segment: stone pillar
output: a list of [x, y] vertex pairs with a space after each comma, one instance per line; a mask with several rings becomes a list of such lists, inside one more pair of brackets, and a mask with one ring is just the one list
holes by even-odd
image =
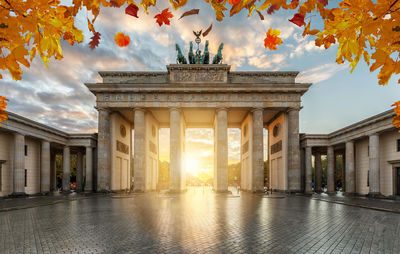
[[379, 153], [380, 149], [379, 148], [379, 135], [377, 134], [373, 134], [369, 136], [369, 184], [370, 186], [369, 191], [369, 195], [375, 196], [380, 195], [380, 162]]
[[317, 192], [321, 192], [322, 190], [322, 166], [321, 157], [321, 153], [320, 151], [316, 151], [314, 154], [315, 160], [314, 159], [315, 167], [314, 165], [315, 173], [315, 184], [314, 191]]
[[169, 188], [170, 192], [178, 192], [182, 191], [182, 182], [183, 178], [182, 165], [182, 147], [181, 143], [183, 142], [182, 131], [181, 129], [183, 124], [182, 121], [181, 110], [176, 108], [171, 108], [170, 111], [170, 181]]
[[146, 149], [147, 147], [145, 142], [146, 138], [145, 117], [145, 111], [142, 109], [135, 109], [134, 114], [134, 192], [144, 192], [145, 188], [146, 178], [145, 180], [146, 172]]
[[76, 165], [76, 190], [77, 192], [81, 192], [82, 191], [83, 175], [83, 155], [81, 151], [80, 150], [77, 154]]
[[11, 195], [16, 196], [25, 195], [25, 136], [18, 133], [15, 133], [14, 138], [14, 169], [13, 194]]
[[86, 147], [86, 175], [85, 191], [87, 191], [89, 192], [93, 190], [93, 151], [92, 147]]
[[56, 154], [54, 153], [52, 153], [50, 159], [50, 190], [52, 191], [56, 190], [57, 181], [56, 164]]
[[346, 186], [345, 191], [346, 189], [346, 193], [355, 193], [355, 176], [354, 157], [354, 142], [352, 141], [348, 141], [350, 142], [346, 142], [346, 162], [345, 171], [346, 177], [345, 182]]
[[252, 111], [253, 115], [252, 120], [253, 118], [253, 128], [252, 153], [253, 151], [252, 158], [252, 192], [264, 192], [264, 155], [263, 150], [264, 152], [263, 135], [263, 108], [257, 108]]
[[62, 190], [65, 191], [70, 191], [70, 148], [67, 146], [65, 146], [63, 150], [63, 179]]
[[288, 188], [289, 192], [301, 192], [301, 185], [300, 180], [301, 180], [300, 157], [300, 151], [299, 128], [299, 109], [295, 108], [290, 108], [287, 115], [288, 117]]
[[334, 167], [335, 161], [334, 150], [333, 146], [328, 146], [327, 151], [327, 193], [335, 193], [335, 182]]
[[50, 143], [47, 141], [42, 141], [41, 144], [41, 164], [40, 162], [41, 168], [40, 176], [41, 180], [41, 192], [44, 193], [48, 193], [50, 190]]
[[111, 132], [110, 128], [111, 124], [110, 113], [107, 109], [99, 109], [98, 132], [98, 156], [97, 179], [97, 191], [102, 192], [107, 192], [110, 190], [111, 168]]
[[227, 192], [228, 190], [228, 133], [227, 108], [221, 108], [216, 111], [215, 127], [214, 132], [215, 130], [215, 139], [214, 141], [215, 151], [214, 184], [214, 190], [217, 192]]
[[311, 193], [312, 191], [312, 147], [307, 146], [305, 150], [305, 193]]

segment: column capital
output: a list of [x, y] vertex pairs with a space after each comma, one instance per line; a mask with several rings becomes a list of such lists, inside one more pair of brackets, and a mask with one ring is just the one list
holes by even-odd
[[18, 132], [14, 132], [14, 136], [21, 136], [25, 137], [25, 135]]
[[142, 112], [146, 112], [146, 109], [142, 108], [133, 108], [134, 113], [135, 112], [138, 111]]
[[257, 108], [253, 108], [252, 107], [251, 112], [255, 112], [259, 111], [263, 112], [264, 110], [264, 108], [258, 107]]
[[378, 133], [371, 133], [367, 136], [371, 137], [372, 136], [378, 136], [379, 138], [380, 134]]
[[215, 109], [215, 112], [218, 113], [220, 111], [229, 111], [229, 108], [225, 107], [219, 107]]
[[94, 107], [100, 112], [101, 111], [110, 113], [111, 111], [109, 107]]
[[288, 113], [292, 111], [300, 111], [302, 107], [300, 106], [298, 107], [290, 107], [286, 110]]
[[182, 111], [181, 107], [169, 107], [169, 110], [170, 112], [175, 111], [181, 112]]

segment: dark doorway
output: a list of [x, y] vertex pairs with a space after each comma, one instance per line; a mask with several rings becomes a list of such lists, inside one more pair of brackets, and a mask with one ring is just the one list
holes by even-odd
[[397, 183], [396, 182], [397, 186], [396, 187], [397, 191], [397, 195], [400, 195], [400, 167], [397, 167], [396, 169]]

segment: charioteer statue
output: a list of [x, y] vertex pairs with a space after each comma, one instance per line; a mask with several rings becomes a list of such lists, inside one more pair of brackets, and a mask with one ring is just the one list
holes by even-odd
[[[206, 41], [203, 55], [200, 49], [201, 38], [200, 37], [202, 34], [202, 30], [201, 30], [197, 32], [193, 31], [193, 32], [196, 37], [195, 41], [197, 45], [197, 49], [194, 55], [193, 50], [193, 44], [191, 41], [188, 56], [189, 61], [187, 61], [187, 60], [183, 54], [181, 49], [178, 44], [176, 44], [177, 56], [177, 60], [176, 60], [178, 64], [209, 64], [210, 62], [210, 56], [208, 48], [209, 44], [208, 40]], [[222, 42], [219, 46], [217, 54], [213, 57], [212, 64], [222, 64], [223, 57], [222, 56], [222, 52], [224, 44]]]

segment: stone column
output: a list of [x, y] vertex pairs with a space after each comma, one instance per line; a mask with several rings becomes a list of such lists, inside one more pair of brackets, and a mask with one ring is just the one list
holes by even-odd
[[146, 147], [147, 147], [145, 142], [146, 138], [145, 117], [145, 111], [142, 109], [135, 109], [134, 114], [134, 192], [144, 192], [145, 188], [146, 178], [145, 180], [146, 172]]
[[56, 155], [55, 153], [51, 153], [50, 162], [50, 190], [53, 191], [56, 189], [57, 182], [56, 169]]
[[40, 174], [41, 182], [41, 192], [44, 193], [48, 193], [50, 190], [50, 143], [47, 141], [42, 141], [41, 144], [41, 170]]
[[369, 195], [375, 196], [380, 195], [380, 168], [379, 147], [379, 135], [377, 134], [373, 134], [369, 136], [369, 184], [370, 186], [369, 191]]
[[14, 169], [13, 194], [11, 195], [16, 196], [25, 195], [25, 136], [18, 133], [15, 133], [14, 138]]
[[345, 181], [346, 187], [346, 193], [355, 193], [355, 176], [354, 157], [354, 143], [353, 141], [349, 141], [347, 142], [346, 143], [346, 162], [345, 167], [346, 167], [345, 171], [346, 177]]
[[98, 136], [98, 156], [97, 179], [97, 191], [102, 192], [107, 192], [110, 190], [111, 168], [111, 146], [110, 113], [107, 109], [102, 108], [99, 109]]
[[312, 193], [312, 147], [307, 146], [305, 150], [305, 193]]
[[81, 151], [80, 150], [77, 154], [76, 167], [76, 190], [77, 192], [81, 192], [82, 191], [83, 175], [83, 155]]
[[327, 193], [335, 193], [335, 186], [334, 167], [335, 161], [334, 150], [333, 146], [328, 146], [327, 151]]
[[65, 191], [70, 191], [70, 148], [67, 146], [65, 146], [63, 150], [63, 181], [62, 190]]
[[215, 171], [214, 175], [215, 181], [214, 179], [215, 184], [214, 189], [217, 192], [228, 192], [228, 135], [227, 108], [221, 108], [216, 110], [215, 131], [215, 138], [214, 142], [215, 146]]
[[263, 150], [264, 152], [263, 135], [263, 108], [257, 108], [252, 111], [253, 126], [252, 155], [252, 163], [253, 167], [252, 170], [252, 192], [264, 192], [264, 155]]
[[288, 118], [288, 190], [291, 192], [301, 192], [301, 185], [300, 180], [301, 180], [300, 157], [300, 151], [299, 128], [299, 108], [290, 108], [287, 114]]
[[171, 108], [170, 111], [170, 179], [169, 190], [172, 192], [178, 192], [182, 191], [182, 180], [183, 176], [182, 167], [182, 148], [181, 143], [183, 142], [182, 131], [181, 132], [182, 125], [181, 110], [176, 108]]
[[314, 159], [315, 167], [314, 165], [315, 173], [315, 184], [314, 191], [317, 192], [321, 192], [322, 190], [322, 166], [321, 157], [321, 153], [320, 151], [316, 151], [314, 154], [315, 160]]
[[89, 192], [93, 190], [93, 151], [92, 147], [86, 147], [86, 175], [85, 191], [87, 191]]

